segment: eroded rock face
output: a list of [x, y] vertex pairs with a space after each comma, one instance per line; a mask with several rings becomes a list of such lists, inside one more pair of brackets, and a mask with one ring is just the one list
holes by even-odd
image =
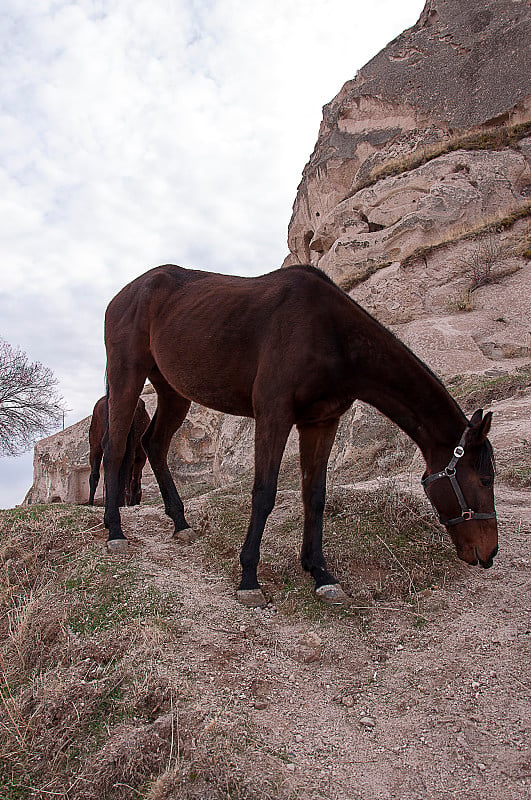
[[[357, 195], [368, 183], [373, 187], [379, 171], [393, 163], [403, 177], [409, 172], [411, 160], [426, 159], [474, 134], [474, 147], [495, 143], [494, 130], [501, 125], [511, 128], [531, 120], [531, 64], [530, 57], [531, 11], [528, 1], [474, 0], [429, 0], [417, 24], [399, 36], [366, 65], [323, 110], [323, 119], [315, 149], [303, 172], [288, 232], [289, 256], [286, 263], [316, 263], [345, 237], [351, 243], [348, 255], [338, 253], [338, 265], [362, 260], [351, 252], [358, 233], [377, 234], [371, 227], [403, 224], [407, 235], [417, 226], [414, 200], [427, 212], [430, 205], [448, 225], [460, 206], [470, 201], [474, 217], [481, 205], [493, 206], [498, 191], [516, 193], [516, 204], [522, 203], [519, 193], [528, 185], [528, 152], [522, 149], [519, 159], [507, 153], [447, 158], [416, 173], [411, 182], [400, 178]], [[361, 247], [368, 247], [381, 258], [382, 237], [367, 237]], [[467, 181], [467, 168], [476, 173], [485, 164], [488, 173], [475, 187], [473, 174]], [[512, 186], [497, 186], [496, 176], [501, 174]], [[417, 239], [422, 239], [422, 224], [426, 221], [421, 209]], [[508, 158], [514, 166], [504, 165], [500, 174], [500, 160]], [[399, 196], [396, 204], [392, 199], [396, 190]], [[330, 258], [323, 268], [330, 269]]]
[[460, 151], [442, 155], [415, 169], [382, 180], [344, 200], [326, 216], [317, 228], [309, 244], [310, 262], [320, 267], [347, 289], [360, 282], [377, 269], [395, 262], [403, 262], [422, 249], [432, 248], [460, 238], [465, 232], [483, 229], [490, 219], [493, 223], [531, 207], [527, 191], [531, 184], [531, 168], [524, 151], [507, 149], [500, 151]]
[[29, 504], [59, 502], [79, 502], [79, 497], [85, 494], [84, 501], [88, 501], [89, 455], [89, 447], [88, 434], [91, 418], [88, 417], [60, 432], [40, 441], [35, 445], [33, 467], [33, 484], [26, 496], [24, 503]]
[[314, 152], [305, 168], [294, 205], [288, 236], [290, 254], [283, 264], [310, 263], [321, 268], [366, 309], [389, 327], [442, 376], [500, 366], [510, 370], [530, 356], [531, 276], [529, 258], [531, 195], [531, 79], [529, 37], [531, 30], [531, 6], [526, 2], [428, 0], [417, 24], [399, 36], [366, 65], [323, 110], [323, 118]]
[[[188, 483], [218, 485], [227, 475], [226, 462], [230, 463], [230, 451], [237, 448], [239, 469], [245, 461], [244, 454], [248, 456], [250, 467], [252, 463], [252, 431], [249, 423], [243, 433], [247, 436], [246, 443], [237, 446], [238, 435], [232, 437], [227, 430], [234, 432], [235, 419], [192, 403], [187, 419], [172, 440], [168, 457], [168, 462], [177, 482], [182, 485]], [[91, 420], [90, 416], [72, 426], [37, 443], [34, 450], [34, 469], [33, 484], [25, 499], [26, 504], [58, 502], [87, 503], [89, 494], [89, 479], [90, 471], [88, 434]], [[158, 486], [148, 461], [142, 474], [143, 496], [147, 498], [158, 495]], [[150, 417], [155, 413], [157, 398], [151, 386], [142, 395]], [[96, 494], [96, 502], [103, 502], [103, 470]], [[226, 445], [230, 437], [232, 446]]]

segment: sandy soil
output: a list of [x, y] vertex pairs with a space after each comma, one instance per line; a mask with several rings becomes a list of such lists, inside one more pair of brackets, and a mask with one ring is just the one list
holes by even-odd
[[500, 552], [491, 571], [466, 568], [456, 583], [424, 592], [415, 605], [388, 604], [342, 617], [332, 608], [314, 622], [288, 617], [272, 607], [249, 611], [236, 603], [232, 582], [206, 572], [196, 545], [180, 545], [171, 540], [171, 527], [161, 510], [147, 507], [126, 510], [123, 518], [132, 543], [130, 555], [155, 584], [173, 590], [182, 606], [181, 637], [168, 659], [174, 672], [194, 677], [194, 710], [208, 728], [219, 730], [220, 736], [243, 729], [247, 743], [241, 760], [248, 777], [269, 796], [338, 800], [385, 800], [393, 798], [412, 800], [527, 800], [531, 793], [530, 720], [530, 563], [531, 507], [529, 492], [499, 488], [497, 495], [500, 529]]

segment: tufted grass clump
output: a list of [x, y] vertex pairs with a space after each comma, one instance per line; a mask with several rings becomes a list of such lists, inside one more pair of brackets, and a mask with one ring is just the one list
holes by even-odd
[[[460, 573], [461, 569], [449, 538], [443, 528], [437, 524], [427, 503], [400, 489], [391, 481], [385, 481], [377, 489], [361, 490], [352, 486], [337, 486], [329, 490], [324, 519], [324, 549], [330, 568], [355, 602], [371, 606], [383, 602], [411, 600], [420, 592], [434, 585], [441, 586]], [[259, 579], [274, 603], [290, 613], [321, 616], [328, 613], [313, 596], [313, 580], [300, 568], [299, 557], [303, 526], [302, 505], [295, 491], [280, 492], [278, 501], [285, 512], [267, 523], [262, 545]], [[248, 497], [228, 493], [216, 497], [215, 504], [209, 505], [204, 512], [208, 519], [208, 532], [201, 542], [205, 564], [209, 569], [219, 566], [236, 587], [240, 572], [238, 556], [246, 532], [250, 502]]]
[[457, 375], [446, 381], [447, 387], [458, 402], [463, 405], [465, 411], [470, 411], [480, 407], [484, 407], [495, 401], [521, 396], [527, 393], [531, 386], [531, 365], [525, 365], [511, 372], [505, 372], [498, 375]]

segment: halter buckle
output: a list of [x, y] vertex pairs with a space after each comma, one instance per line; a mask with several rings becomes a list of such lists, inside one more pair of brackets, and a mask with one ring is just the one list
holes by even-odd
[[461, 445], [457, 445], [454, 450], [454, 454], [455, 458], [461, 458], [464, 454], [464, 449]]
[[467, 521], [472, 519], [474, 514], [475, 513], [471, 510], [465, 510], [462, 512], [462, 516], [463, 520]]

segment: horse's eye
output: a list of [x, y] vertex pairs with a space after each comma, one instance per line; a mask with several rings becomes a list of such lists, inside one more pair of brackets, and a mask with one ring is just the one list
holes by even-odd
[[490, 488], [493, 486], [494, 482], [493, 478], [489, 476], [485, 476], [481, 478], [481, 482], [483, 486]]

